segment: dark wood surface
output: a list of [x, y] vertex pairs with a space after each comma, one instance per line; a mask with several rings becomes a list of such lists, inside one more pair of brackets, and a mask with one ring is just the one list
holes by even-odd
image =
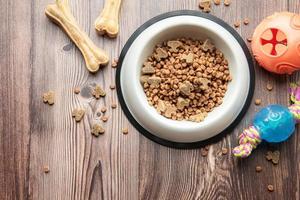
[[[111, 102], [117, 102], [116, 92], [109, 89], [109, 85], [114, 83], [115, 70], [108, 66], [95, 75], [90, 74], [85, 68], [85, 64], [80, 53], [62, 31], [45, 17], [44, 8], [51, 0], [32, 1], [28, 0], [0, 0], [0, 81], [0, 199], [114, 199], [169, 199], [173, 200], [182, 199], [274, 199], [299, 199], [300, 169], [300, 135], [299, 131], [285, 143], [276, 146], [264, 145], [259, 147], [250, 158], [241, 161], [233, 158], [230, 152], [226, 157], [219, 154], [221, 147], [232, 148], [237, 144], [236, 136], [249, 124], [255, 112], [260, 108], [252, 104], [245, 118], [234, 130], [218, 143], [212, 144], [207, 157], [201, 157], [200, 150], [177, 150], [164, 147], [150, 141], [136, 131], [129, 123], [119, 107], [115, 110], [110, 109]], [[121, 33], [116, 40], [99, 37], [94, 30], [93, 24], [103, 5], [103, 0], [70, 0], [72, 10], [79, 23], [97, 45], [106, 50], [113, 58], [117, 57], [126, 41], [136, 28], [149, 19], [164, 12], [182, 9], [198, 10], [198, 0], [123, 0], [121, 12]], [[300, 0], [232, 0], [230, 7], [213, 6], [212, 13], [232, 25], [236, 21], [247, 17], [251, 20], [248, 26], [242, 25], [237, 31], [245, 38], [251, 36], [256, 25], [265, 17], [277, 11], [287, 11], [300, 12]], [[262, 106], [272, 103], [288, 104], [287, 90], [289, 81], [300, 80], [299, 73], [289, 76], [274, 76], [256, 66], [256, 88], [254, 98], [262, 98]], [[106, 132], [102, 137], [94, 138], [90, 133], [90, 125], [97, 109], [105, 104], [108, 108], [109, 121], [105, 124]], [[96, 102], [88, 94], [89, 84], [98, 83], [104, 87], [108, 94], [106, 98]], [[76, 125], [70, 115], [72, 109], [79, 106], [85, 106], [88, 111], [83, 121]], [[263, 157], [268, 149], [277, 149], [281, 151], [280, 164], [275, 167]], [[44, 104], [40, 96], [47, 90], [54, 90], [56, 94], [56, 104], [51, 107]], [[76, 96], [72, 91], [75, 86], [83, 87], [82, 95]], [[270, 81], [274, 86], [273, 92], [267, 92], [266, 85]], [[273, 184], [276, 190], [272, 193], [267, 191], [267, 184]], [[259, 174], [255, 172], [255, 165], [263, 166], [263, 172]], [[129, 127], [129, 134], [125, 136], [120, 130], [125, 127]], [[49, 165], [50, 171], [47, 175], [42, 170], [44, 165]]]

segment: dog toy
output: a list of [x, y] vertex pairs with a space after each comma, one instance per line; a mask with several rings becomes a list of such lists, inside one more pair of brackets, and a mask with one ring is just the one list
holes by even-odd
[[260, 110], [255, 116], [253, 120], [253, 125], [243, 131], [239, 138], [239, 146], [235, 147], [233, 151], [234, 156], [243, 158], [247, 157], [251, 154], [252, 150], [256, 148], [261, 142], [263, 140], [270, 143], [277, 143], [282, 142], [288, 139], [294, 132], [296, 123], [300, 121], [300, 85], [295, 84], [291, 84], [289, 91], [291, 100], [293, 104], [291, 106], [287, 107], [280, 105], [270, 105]]
[[271, 72], [281, 74], [291, 74], [295, 71], [300, 69], [300, 15], [294, 13], [286, 12], [282, 12], [280, 13], [276, 13], [268, 17], [259, 24], [255, 30], [252, 39], [252, 50], [255, 58], [262, 67]]

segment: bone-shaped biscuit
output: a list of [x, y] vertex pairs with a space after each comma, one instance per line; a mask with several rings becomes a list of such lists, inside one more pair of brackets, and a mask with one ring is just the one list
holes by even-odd
[[104, 7], [101, 13], [95, 22], [95, 28], [97, 32], [101, 35], [107, 34], [109, 37], [114, 38], [116, 37], [119, 31], [119, 13], [121, 2], [121, 0], [106, 0], [105, 3]]
[[80, 50], [85, 60], [87, 69], [91, 72], [97, 72], [101, 64], [102, 65], [106, 65], [109, 61], [108, 55], [101, 49], [96, 46], [91, 40], [86, 33], [81, 30], [77, 22], [71, 12], [69, 5], [68, 0], [56, 0], [55, 4], [51, 4], [46, 7], [45, 12], [46, 16], [57, 24], [63, 29], [76, 45]]

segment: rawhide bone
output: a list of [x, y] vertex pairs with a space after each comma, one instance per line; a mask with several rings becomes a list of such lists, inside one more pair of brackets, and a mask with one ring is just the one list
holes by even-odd
[[105, 3], [104, 7], [101, 13], [95, 22], [95, 28], [100, 35], [102, 35], [107, 34], [109, 37], [114, 38], [116, 37], [119, 31], [119, 13], [121, 2], [121, 0], [106, 0]]
[[78, 24], [71, 12], [69, 5], [68, 0], [56, 0], [54, 4], [51, 4], [46, 7], [45, 11], [45, 15], [57, 24], [62, 27], [62, 28], [72, 40], [80, 50], [85, 60], [87, 69], [91, 72], [98, 72], [100, 65], [106, 65], [109, 61], [108, 55], [101, 49], [96, 46], [91, 40], [85, 32], [80, 29]]

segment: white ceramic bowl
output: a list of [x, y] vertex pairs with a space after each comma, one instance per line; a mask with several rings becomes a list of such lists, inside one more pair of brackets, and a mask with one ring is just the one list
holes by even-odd
[[[117, 77], [118, 95], [123, 109], [128, 118], [139, 131], [151, 139], [161, 144], [173, 147], [184, 148], [191, 148], [201, 146], [201, 141], [208, 139], [233, 127], [240, 120], [247, 109], [253, 93], [254, 83], [253, 63], [247, 47], [243, 41], [239, 36], [229, 25], [217, 18], [210, 15], [194, 11], [176, 11], [161, 15], [148, 21], [136, 31], [126, 44], [120, 56]], [[157, 113], [155, 109], [148, 104], [145, 94], [139, 80], [142, 65], [148, 57], [153, 51], [155, 45], [167, 40], [179, 37], [186, 37], [203, 40], [209, 38], [215, 45], [219, 49], [223, 52], [229, 63], [229, 67], [233, 80], [228, 84], [228, 89], [221, 105], [208, 114], [204, 121], [199, 123], [187, 121], [177, 121], [168, 119]]]

